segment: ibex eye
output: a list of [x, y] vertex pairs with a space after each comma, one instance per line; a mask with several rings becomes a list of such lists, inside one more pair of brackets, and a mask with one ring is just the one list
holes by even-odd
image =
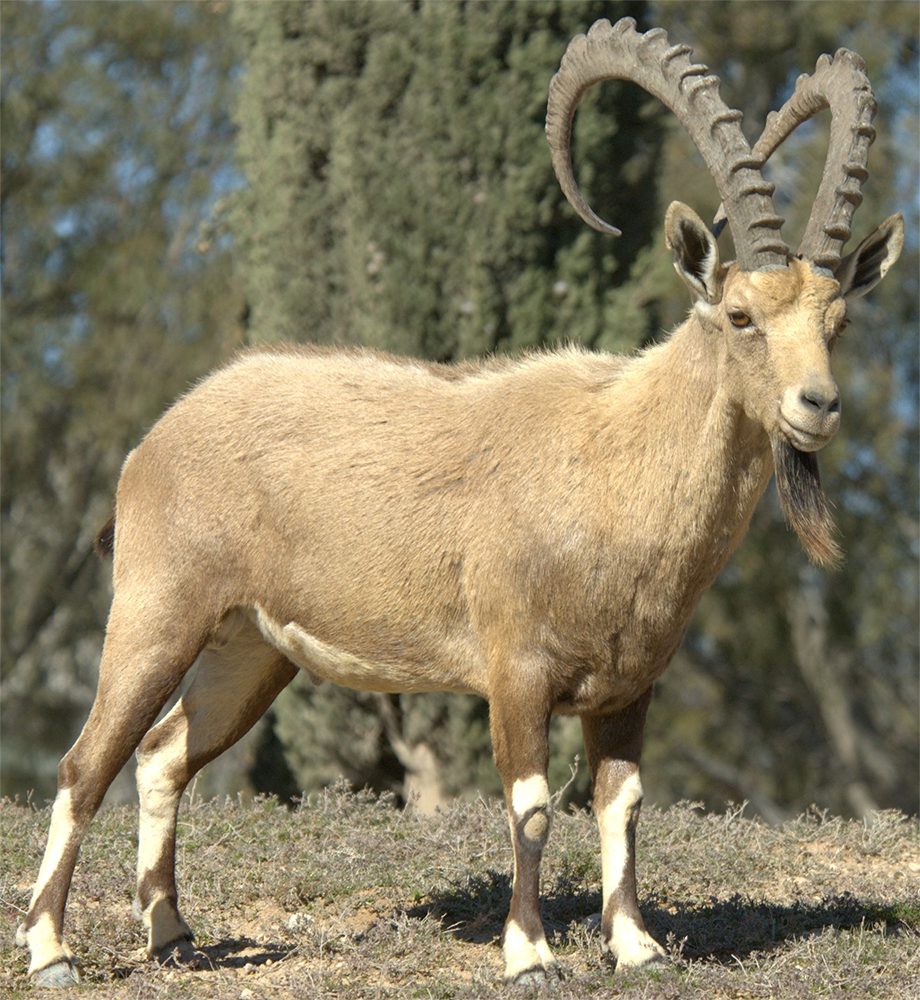
[[730, 323], [737, 328], [743, 328], [751, 325], [751, 318], [746, 313], [739, 311], [735, 311], [730, 313], [729, 314]]

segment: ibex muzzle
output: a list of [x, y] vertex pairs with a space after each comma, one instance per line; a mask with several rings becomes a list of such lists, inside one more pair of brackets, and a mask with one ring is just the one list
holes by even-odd
[[[506, 978], [523, 981], [556, 970], [537, 906], [541, 854], [551, 826], [547, 732], [554, 711], [581, 716], [602, 847], [603, 888], [602, 941], [622, 968], [662, 959], [665, 951], [646, 931], [637, 904], [633, 842], [642, 795], [638, 768], [651, 685], [669, 664], [699, 598], [736, 547], [774, 470], [783, 507], [813, 560], [831, 565], [839, 558], [813, 455], [838, 429], [840, 406], [829, 363], [851, 299], [872, 289], [898, 257], [904, 222], [894, 215], [841, 260], [865, 170], [875, 105], [860, 59], [846, 50], [821, 59], [751, 151], [733, 112], [718, 97], [718, 80], [657, 29], [640, 35], [629, 18], [613, 26], [604, 20], [572, 41], [551, 87], [546, 132], [565, 195], [592, 226], [612, 232], [583, 202], [572, 173], [568, 143], [577, 100], [592, 83], [612, 77], [633, 80], [670, 106], [696, 142], [719, 187], [739, 259], [723, 265], [715, 237], [690, 208], [675, 202], [667, 212], [665, 235], [695, 307], [665, 342], [630, 360], [571, 349], [453, 368], [377, 354], [275, 347], [243, 354], [173, 405], [125, 462], [117, 494], [117, 520], [100, 534], [100, 547], [114, 550], [114, 592], [95, 702], [81, 736], [62, 762], [47, 848], [19, 939], [31, 949], [31, 972], [46, 986], [73, 983], [78, 968], [62, 937], [63, 914], [79, 845], [109, 783], [137, 748], [140, 809], [137, 905], [148, 934], [148, 954], [195, 960], [190, 929], [178, 911], [174, 864], [177, 808], [190, 777], [248, 730], [300, 668], [315, 678], [375, 691], [463, 690], [488, 698], [494, 754], [505, 788], [514, 852], [513, 894], [502, 940]], [[831, 147], [818, 198], [798, 254], [790, 254], [759, 167], [797, 123], [827, 105], [833, 113]], [[196, 678], [170, 714], [151, 730], [156, 715], [199, 655]]]

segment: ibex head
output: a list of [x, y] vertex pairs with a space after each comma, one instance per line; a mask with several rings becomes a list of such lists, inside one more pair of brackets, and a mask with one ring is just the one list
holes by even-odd
[[[570, 153], [571, 126], [580, 96], [593, 84], [608, 79], [631, 80], [670, 107], [691, 137], [712, 174], [723, 203], [710, 230], [686, 204], [672, 202], [665, 219], [666, 245], [675, 252], [674, 266], [691, 291], [696, 318], [723, 364], [724, 387], [747, 416], [763, 427], [773, 445], [779, 494], [786, 514], [813, 559], [830, 565], [839, 560], [814, 456], [835, 434], [840, 420], [839, 398], [830, 367], [831, 354], [846, 322], [846, 302], [870, 291], [898, 258], [903, 242], [903, 218], [898, 214], [887, 219], [848, 256], [842, 257], [853, 213], [861, 201], [876, 104], [861, 57], [844, 49], [820, 58], [813, 76], [801, 75], [790, 100], [768, 119], [764, 133], [751, 150], [740, 129], [741, 112], [728, 108], [719, 96], [719, 81], [704, 65], [691, 63], [689, 45], [671, 45], [663, 28], [639, 34], [632, 18], [612, 24], [604, 19], [571, 42], [551, 85], [546, 126], [555, 171], [567, 199], [586, 222], [603, 233], [621, 233], [598, 217], [585, 202], [575, 182]], [[759, 172], [770, 155], [799, 124], [828, 107], [832, 114], [830, 144], [820, 187], [798, 252], [793, 256], [780, 235], [783, 221], [772, 208], [773, 186]], [[722, 264], [716, 239], [727, 221], [731, 229], [738, 260]]]

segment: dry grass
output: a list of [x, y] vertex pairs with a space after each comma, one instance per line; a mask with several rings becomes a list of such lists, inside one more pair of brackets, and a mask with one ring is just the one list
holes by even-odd
[[[544, 863], [543, 912], [550, 940], [569, 975], [539, 990], [501, 985], [498, 941], [509, 898], [510, 845], [503, 807], [495, 803], [460, 804], [430, 820], [399, 811], [390, 802], [336, 788], [289, 811], [273, 800], [190, 802], [181, 813], [178, 869], [185, 914], [215, 967], [205, 972], [158, 968], [144, 961], [142, 934], [131, 918], [136, 810], [114, 808], [99, 815], [84, 846], [67, 913], [68, 936], [86, 967], [86, 984], [74, 993], [115, 998], [193, 998], [307, 1000], [322, 997], [450, 998], [504, 996], [671, 998], [899, 998], [917, 997], [920, 980], [920, 855], [917, 822], [896, 813], [881, 814], [874, 823], [848, 822], [812, 813], [777, 830], [733, 812], [711, 816], [689, 805], [644, 811], [639, 834], [640, 901], [651, 933], [667, 943], [675, 963], [655, 971], [616, 975], [583, 921], [600, 908], [599, 850], [594, 820], [585, 813], [557, 815]], [[27, 954], [13, 946], [14, 932], [37, 871], [49, 812], [0, 803], [2, 837], [0, 996], [45, 996], [26, 980]]]

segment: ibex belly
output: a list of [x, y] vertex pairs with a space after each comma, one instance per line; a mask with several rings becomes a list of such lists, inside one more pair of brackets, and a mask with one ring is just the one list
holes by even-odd
[[266, 641], [281, 652], [294, 664], [307, 672], [315, 683], [328, 680], [345, 687], [367, 691], [406, 693], [439, 690], [485, 695], [484, 684], [477, 683], [475, 672], [464, 670], [449, 649], [427, 663], [419, 663], [417, 659], [382, 661], [359, 655], [324, 641], [295, 622], [282, 623], [274, 619], [258, 604], [255, 609], [255, 622]]

